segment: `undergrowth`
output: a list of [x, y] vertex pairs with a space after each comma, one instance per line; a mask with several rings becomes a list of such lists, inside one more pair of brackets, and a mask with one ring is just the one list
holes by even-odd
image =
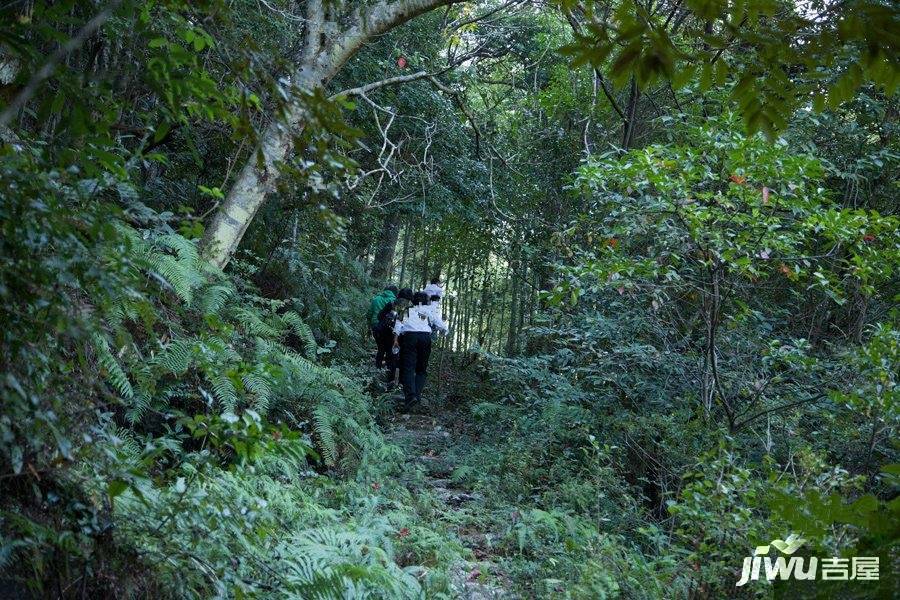
[[32, 177], [29, 156], [3, 162], [3, 271], [4, 370], [0, 452], [2, 497], [0, 560], [7, 588], [38, 595], [193, 597], [417, 597], [447, 589], [442, 571], [455, 554], [445, 538], [414, 519], [406, 489], [387, 483], [402, 463], [400, 449], [386, 442], [373, 420], [362, 377], [324, 350], [306, 319], [304, 301], [264, 299], [247, 279], [212, 269], [198, 253], [196, 243], [173, 230], [169, 217], [151, 211], [114, 184], [49, 170]]

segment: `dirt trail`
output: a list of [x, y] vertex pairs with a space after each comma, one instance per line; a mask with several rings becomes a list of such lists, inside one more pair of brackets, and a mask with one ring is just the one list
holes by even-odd
[[[452, 473], [455, 467], [452, 448], [456, 440], [465, 435], [462, 420], [454, 418], [451, 413], [438, 411], [434, 414], [398, 414], [391, 421], [386, 433], [393, 442], [405, 448], [408, 459], [409, 487], [417, 487], [422, 485], [416, 470], [421, 470], [424, 476], [425, 485], [446, 508], [445, 515], [465, 510], [483, 500], [479, 495], [461, 487], [452, 481]], [[473, 600], [511, 599], [517, 597], [506, 589], [503, 572], [499, 565], [492, 560], [486, 541], [486, 532], [453, 530], [463, 546], [471, 550], [474, 560], [463, 561], [453, 567], [451, 573], [452, 587], [458, 598]], [[454, 528], [448, 521], [447, 528]]]

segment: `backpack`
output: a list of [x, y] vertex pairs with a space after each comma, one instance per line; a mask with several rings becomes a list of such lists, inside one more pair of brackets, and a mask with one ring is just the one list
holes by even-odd
[[378, 314], [376, 327], [383, 331], [389, 331], [393, 329], [397, 319], [397, 315], [393, 303], [389, 303], [384, 306]]

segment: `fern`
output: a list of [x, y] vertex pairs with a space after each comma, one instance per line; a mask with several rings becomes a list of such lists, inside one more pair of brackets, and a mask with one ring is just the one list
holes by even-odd
[[203, 360], [207, 362], [211, 362], [217, 365], [224, 363], [232, 363], [241, 361], [242, 357], [240, 353], [232, 347], [228, 341], [218, 336], [209, 335], [203, 337], [199, 342], [197, 348], [198, 353]]
[[369, 529], [360, 532], [333, 528], [321, 528], [305, 532], [289, 541], [290, 555], [287, 576], [289, 582], [305, 592], [304, 597], [327, 599], [380, 597], [403, 598], [415, 598], [421, 596], [422, 591], [415, 577], [399, 568], [388, 552], [379, 547], [381, 532]]
[[211, 384], [216, 398], [225, 410], [230, 411], [234, 411], [238, 402], [238, 397], [236, 387], [228, 375], [218, 375], [211, 380]]
[[135, 395], [131, 384], [126, 374], [112, 353], [105, 337], [99, 334], [94, 334], [92, 337], [94, 347], [97, 354], [98, 361], [103, 370], [110, 385], [125, 398], [130, 399]]
[[236, 323], [249, 334], [271, 338], [276, 338], [280, 336], [280, 331], [271, 325], [265, 322], [260, 316], [260, 312], [250, 307], [244, 306], [237, 306], [231, 312], [231, 316]]
[[194, 340], [181, 338], [171, 342], [156, 358], [154, 362], [162, 368], [167, 373], [175, 375], [181, 375], [185, 373], [192, 364], [195, 345]]
[[233, 286], [226, 284], [216, 284], [208, 286], [204, 289], [197, 302], [197, 308], [205, 315], [214, 314], [218, 314], [226, 304], [235, 294], [235, 290]]
[[272, 395], [272, 382], [269, 376], [264, 372], [252, 372], [245, 375], [242, 380], [246, 389], [256, 396], [256, 401], [254, 404], [254, 409], [264, 415]]
[[131, 424], [139, 422], [151, 404], [151, 396], [141, 391], [134, 396], [131, 408], [127, 413], [126, 417]]
[[150, 258], [150, 266], [151, 270], [161, 277], [172, 289], [175, 294], [185, 302], [189, 304], [192, 299], [195, 280], [190, 271], [172, 255], [155, 253]]
[[290, 311], [281, 316], [282, 321], [303, 341], [304, 347], [304, 355], [311, 360], [316, 357], [318, 347], [314, 336], [311, 329], [296, 312]]
[[314, 427], [325, 464], [332, 465], [336, 463], [338, 451], [335, 431], [334, 426], [334, 414], [327, 405], [318, 405], [313, 411], [313, 419]]
[[135, 440], [133, 432], [125, 428], [117, 427], [112, 432], [114, 439], [118, 441], [118, 446], [121, 452], [127, 455], [129, 459], [136, 461], [139, 457], [141, 453], [141, 448], [137, 441]]
[[175, 251], [178, 257], [179, 262], [188, 266], [194, 267], [198, 272], [200, 269], [201, 259], [197, 248], [194, 242], [182, 236], [173, 234], [169, 234], [159, 236], [154, 240], [156, 243], [168, 249]]

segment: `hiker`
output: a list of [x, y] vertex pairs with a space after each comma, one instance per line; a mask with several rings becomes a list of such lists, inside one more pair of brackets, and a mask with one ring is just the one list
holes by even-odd
[[397, 296], [398, 290], [397, 286], [393, 285], [389, 285], [381, 292], [371, 299], [367, 315], [367, 319], [371, 333], [376, 343], [377, 350], [376, 351], [375, 362], [376, 368], [382, 368], [386, 354], [392, 351], [389, 341], [385, 341], [386, 337], [383, 330], [380, 326], [379, 319], [379, 314], [386, 305], [395, 301]]
[[[444, 290], [439, 277], [433, 277], [423, 290], [424, 293], [428, 295], [429, 299], [429, 308], [436, 317], [438, 319], [443, 320], [441, 304], [441, 300], [444, 294]], [[436, 338], [437, 332], [433, 331], [432, 334], [432, 341]]]
[[[376, 331], [377, 337], [376, 341], [379, 355], [383, 354], [384, 364], [391, 373], [394, 368], [395, 357], [393, 353], [394, 327], [398, 315], [397, 306], [397, 300], [386, 304], [377, 315], [377, 322]], [[381, 369], [381, 365], [378, 360], [376, 355], [376, 367]]]
[[397, 376], [397, 371], [400, 366], [400, 349], [395, 332], [396, 324], [399, 320], [399, 315], [404, 314], [407, 307], [412, 303], [413, 297], [413, 291], [409, 288], [404, 288], [399, 291], [396, 299], [391, 305], [395, 314], [389, 322], [387, 318], [384, 321], [386, 326], [390, 321], [390, 327], [385, 331], [386, 337], [385, 343], [388, 349], [386, 356], [387, 368], [386, 383], [390, 385], [394, 383]]
[[407, 311], [403, 319], [398, 321], [395, 326], [396, 339], [395, 346], [400, 348], [400, 378], [404, 392], [404, 407], [408, 409], [414, 404], [421, 401], [421, 394], [425, 384], [428, 362], [431, 350], [433, 328], [446, 332], [448, 327], [439, 316], [435, 316], [429, 306], [429, 296], [423, 292], [417, 292], [413, 297], [412, 305]]
[[[428, 308], [434, 320], [444, 322], [441, 301], [441, 296], [437, 294], [429, 296], [429, 301]], [[431, 336], [433, 341], [435, 339], [438, 332], [433, 330]]]
[[430, 297], [437, 295], [437, 296], [442, 297], [444, 292], [443, 287], [440, 282], [440, 278], [436, 276], [431, 279], [429, 284], [425, 286], [423, 291]]

